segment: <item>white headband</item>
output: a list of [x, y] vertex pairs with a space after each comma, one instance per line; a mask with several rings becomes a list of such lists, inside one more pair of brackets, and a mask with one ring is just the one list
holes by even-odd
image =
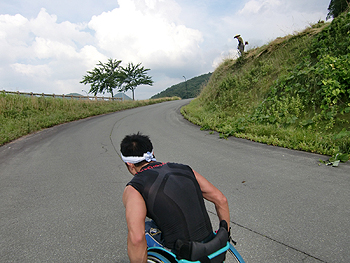
[[122, 152], [121, 155], [121, 157], [124, 162], [127, 163], [134, 163], [132, 164], [138, 163], [142, 161], [146, 160], [147, 162], [156, 161], [153, 154], [153, 149], [152, 152], [148, 152], [143, 154], [143, 156], [123, 156]]

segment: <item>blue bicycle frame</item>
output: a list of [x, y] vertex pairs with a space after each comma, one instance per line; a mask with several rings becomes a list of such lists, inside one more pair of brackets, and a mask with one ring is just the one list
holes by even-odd
[[[171, 263], [175, 262], [180, 263], [202, 263], [199, 261], [189, 261], [184, 259], [178, 260], [176, 259], [176, 255], [173, 253], [161, 247], [149, 247], [148, 250], [148, 255], [152, 256], [160, 260], [165, 263]], [[226, 251], [230, 252], [237, 258], [238, 262], [243, 263], [245, 263], [242, 257], [230, 242], [227, 242], [226, 246], [215, 252], [209, 255], [208, 258], [211, 259]]]

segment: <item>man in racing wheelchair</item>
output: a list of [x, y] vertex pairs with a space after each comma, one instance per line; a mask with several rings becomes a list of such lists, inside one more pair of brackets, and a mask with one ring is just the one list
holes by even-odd
[[[215, 235], [204, 203], [204, 199], [214, 203], [219, 220], [230, 223], [230, 217], [227, 199], [220, 191], [201, 175], [186, 165], [174, 163], [162, 163], [156, 161], [153, 151], [153, 146], [148, 136], [139, 133], [125, 136], [120, 145], [121, 157], [126, 164], [128, 171], [134, 176], [125, 189], [123, 195], [128, 232], [128, 255], [131, 263], [147, 263], [147, 243], [145, 235], [145, 228], [148, 236], [152, 236], [165, 248], [174, 253], [178, 259], [197, 260], [214, 263], [224, 261], [224, 255], [210, 261], [206, 258], [208, 251], [220, 249], [228, 240], [227, 230], [225, 234]], [[147, 228], [145, 221], [146, 217], [152, 219]], [[148, 227], [151, 223], [155, 227]], [[230, 228], [228, 224], [226, 229]]]

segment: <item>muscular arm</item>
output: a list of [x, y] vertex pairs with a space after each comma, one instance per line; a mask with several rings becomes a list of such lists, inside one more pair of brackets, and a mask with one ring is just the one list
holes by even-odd
[[227, 199], [222, 192], [213, 185], [206, 179], [196, 171], [193, 171], [195, 175], [201, 189], [204, 198], [209, 201], [215, 204], [215, 208], [218, 215], [220, 221], [224, 219], [227, 223], [229, 228], [230, 226], [230, 216], [228, 203]]
[[127, 241], [128, 251], [128, 255], [131, 263], [147, 263], [147, 245], [145, 237], [145, 220], [147, 211], [146, 206], [144, 200], [140, 194], [136, 189], [131, 186], [127, 186], [124, 191], [123, 196], [123, 201], [125, 208], [126, 219], [128, 228], [128, 237]]

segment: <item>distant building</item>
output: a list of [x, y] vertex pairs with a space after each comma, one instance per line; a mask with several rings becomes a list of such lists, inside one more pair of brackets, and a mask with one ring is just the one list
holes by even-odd
[[118, 98], [122, 98], [123, 102], [125, 100], [133, 100], [131, 98], [123, 93], [118, 93], [116, 94], [112, 97]]

